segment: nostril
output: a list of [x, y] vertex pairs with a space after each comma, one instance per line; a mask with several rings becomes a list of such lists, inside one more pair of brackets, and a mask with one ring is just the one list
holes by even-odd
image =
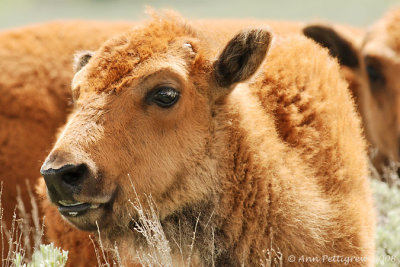
[[84, 164], [83, 164], [76, 166], [72, 166], [64, 171], [61, 175], [61, 180], [65, 183], [69, 185], [75, 186], [79, 184], [81, 181], [86, 175], [88, 169], [86, 165]]
[[80, 164], [76, 165], [72, 164], [66, 164], [59, 168], [52, 168], [50, 164], [44, 164], [41, 169], [41, 174], [42, 174], [46, 184], [49, 197], [53, 203], [59, 203], [59, 201], [63, 201], [66, 203], [71, 203], [74, 199], [73, 195], [80, 192], [82, 184], [84, 183], [84, 180], [88, 178], [90, 171], [86, 164]]
[[80, 184], [84, 179], [89, 171], [86, 164], [82, 164], [76, 165], [68, 164], [56, 169], [50, 168], [46, 169], [42, 166], [41, 173], [44, 178], [46, 183], [49, 188], [54, 187], [60, 189], [65, 185], [76, 186]]

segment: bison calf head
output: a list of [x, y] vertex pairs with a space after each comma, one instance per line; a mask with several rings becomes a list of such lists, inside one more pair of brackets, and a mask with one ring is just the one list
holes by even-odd
[[[374, 100], [374, 105], [369, 106], [372, 112], [370, 120], [374, 122], [374, 133], [370, 130], [371, 136], [376, 142], [380, 153], [378, 157], [383, 157], [384, 160], [390, 159], [397, 162], [400, 161], [400, 58], [400, 9], [398, 8], [389, 12], [369, 29], [363, 42], [362, 51], [365, 63], [371, 95]], [[374, 110], [382, 110], [382, 115], [378, 117], [373, 114]], [[387, 138], [379, 138], [384, 135]], [[400, 175], [400, 168], [398, 172]]]
[[108, 41], [92, 55], [85, 52], [78, 57], [76, 66], [77, 72], [72, 83], [75, 108], [41, 170], [46, 182], [50, 199], [69, 222], [83, 230], [96, 230], [96, 221], [102, 229], [127, 227], [135, 213], [129, 200], [135, 198], [134, 187], [140, 199], [145, 194], [151, 194], [158, 207], [161, 217], [166, 216], [186, 205], [203, 199], [218, 189], [218, 157], [223, 149], [215, 130], [219, 125], [216, 114], [223, 112], [224, 99], [236, 84], [249, 78], [257, 69], [264, 59], [270, 43], [270, 33], [265, 30], [251, 29], [240, 32], [228, 43], [223, 51], [217, 57], [219, 39], [211, 41], [176, 19], [159, 19]]

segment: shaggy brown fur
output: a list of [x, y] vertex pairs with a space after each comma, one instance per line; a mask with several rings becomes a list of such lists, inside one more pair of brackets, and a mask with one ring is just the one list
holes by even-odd
[[[247, 30], [236, 36], [221, 53], [220, 43], [229, 41], [194, 30], [177, 19], [157, 17], [154, 21], [106, 42], [74, 77], [73, 86], [75, 108], [42, 168], [53, 201], [66, 203], [83, 202], [92, 208], [83, 212], [64, 213], [65, 218], [80, 229], [96, 231], [96, 220], [109, 243], [116, 241], [121, 248], [130, 250], [145, 244], [139, 234], [130, 229], [136, 213], [128, 200], [135, 196], [129, 181], [129, 174], [141, 199], [150, 193], [157, 205], [167, 238], [177, 240], [192, 233], [198, 216], [200, 220], [194, 252], [202, 265], [214, 261], [219, 266], [258, 265], [271, 245], [282, 253], [285, 266], [289, 255], [322, 257], [324, 256], [365, 257], [366, 262], [351, 262], [350, 266], [372, 266], [374, 250], [374, 216], [367, 177], [367, 160], [359, 123], [345, 82], [341, 79], [337, 63], [331, 59], [323, 49], [301, 36], [276, 36], [266, 60], [250, 83], [243, 83], [255, 70], [269, 45], [270, 35], [267, 30]], [[158, 106], [154, 96], [164, 86], [173, 87], [181, 94], [177, 103], [168, 109]], [[83, 163], [87, 172], [72, 172], [61, 174], [62, 169]], [[258, 45], [249, 50], [243, 48], [249, 39], [254, 39]], [[296, 261], [293, 266], [307, 266], [304, 262]], [[174, 255], [180, 253], [171, 240]], [[64, 185], [55, 185], [60, 178]], [[231, 76], [226, 77], [223, 70], [227, 70]]]
[[[391, 161], [399, 161], [400, 139], [400, 114], [398, 91], [399, 83], [396, 79], [398, 70], [398, 56], [393, 54], [382, 56], [383, 51], [396, 51], [398, 36], [396, 32], [399, 26], [399, 9], [390, 12], [366, 34], [364, 30], [346, 25], [319, 23], [308, 25], [298, 22], [279, 22], [271, 21], [265, 22], [276, 32], [280, 34], [293, 34], [302, 30], [305, 35], [328, 49], [331, 55], [337, 58], [341, 67], [341, 73], [348, 83], [362, 119], [364, 132], [369, 142], [371, 150], [371, 159], [375, 167], [379, 172], [383, 172], [385, 167], [389, 165]], [[226, 20], [226, 28], [232, 27], [232, 33], [241, 22]], [[199, 24], [205, 24], [208, 29], [214, 29], [216, 35], [220, 28], [210, 25], [206, 19]], [[242, 21], [242, 26], [260, 25], [260, 21]], [[371, 77], [375, 71], [378, 78]], [[215, 25], [221, 25], [215, 20]], [[381, 84], [384, 79], [385, 84]]]
[[[72, 57], [77, 50], [88, 49], [97, 49], [100, 44], [117, 32], [125, 31], [130, 27], [129, 23], [82, 22], [78, 21], [70, 22], [65, 21], [37, 25], [33, 26], [5, 31], [0, 34], [0, 169], [0, 179], [3, 183], [3, 191], [2, 202], [4, 210], [4, 222], [10, 226], [14, 209], [16, 204], [16, 185], [20, 186], [24, 203], [28, 208], [30, 201], [26, 189], [25, 179], [29, 181], [31, 185], [36, 183], [39, 176], [39, 169], [55, 138], [56, 129], [65, 123], [67, 112], [70, 108], [70, 81], [73, 75], [72, 66]], [[68, 255], [73, 259], [75, 254], [73, 252]], [[47, 225], [55, 222], [49, 220]], [[55, 239], [56, 245], [60, 244]], [[63, 249], [69, 249], [68, 245]]]

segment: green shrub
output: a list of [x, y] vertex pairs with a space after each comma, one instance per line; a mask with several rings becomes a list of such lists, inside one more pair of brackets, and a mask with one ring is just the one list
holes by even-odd
[[32, 256], [32, 262], [27, 264], [23, 264], [23, 256], [19, 253], [16, 254], [16, 257], [14, 262], [16, 267], [64, 267], [66, 263], [68, 256], [68, 252], [63, 250], [62, 251], [58, 248], [54, 247], [53, 243], [45, 245], [40, 245], [40, 249], [34, 252]]
[[375, 180], [372, 180], [372, 185], [378, 216], [378, 222], [376, 234], [376, 266], [395, 267], [400, 266], [400, 190], [397, 186], [389, 187], [387, 183]]

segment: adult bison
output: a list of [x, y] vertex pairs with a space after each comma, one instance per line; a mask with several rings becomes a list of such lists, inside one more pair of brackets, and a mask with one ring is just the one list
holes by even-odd
[[[351, 259], [350, 266], [372, 266], [374, 250], [374, 216], [368, 182], [367, 159], [359, 122], [346, 85], [339, 73], [338, 64], [322, 49], [302, 36], [276, 36], [271, 44], [272, 37], [269, 31], [262, 28], [245, 29], [229, 40], [224, 37], [210, 36], [173, 16], [155, 16], [154, 20], [110, 40], [94, 53], [85, 54], [72, 84], [75, 108], [41, 169], [46, 182], [49, 198], [66, 220], [81, 230], [94, 231], [99, 227], [105, 240], [120, 247], [127, 263], [134, 249], [147, 244], [141, 234], [132, 229], [139, 214], [129, 202], [137, 195], [142, 201], [149, 193], [156, 204], [163, 229], [175, 256], [188, 255], [187, 246], [179, 247], [173, 240], [188, 240], [196, 229], [194, 257], [200, 265], [255, 266], [266, 257], [266, 250], [271, 247], [282, 254], [285, 265], [290, 254], [295, 257], [294, 266], [305, 266], [304, 257], [314, 257], [324, 261], [324, 265], [335, 265], [339, 259]], [[226, 43], [222, 52], [219, 43]]]

